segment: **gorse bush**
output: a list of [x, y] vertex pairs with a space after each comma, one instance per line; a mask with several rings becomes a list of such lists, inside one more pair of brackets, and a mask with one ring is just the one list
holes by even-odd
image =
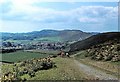
[[43, 58], [35, 59], [35, 58], [30, 60], [22, 61], [24, 62], [17, 63], [12, 66], [14, 66], [13, 70], [13, 74], [12, 72], [10, 72], [3, 74], [2, 81], [7, 81], [18, 80], [22, 80], [20, 81], [26, 80], [26, 78], [22, 79], [20, 77], [26, 74], [28, 74], [31, 78], [34, 77], [36, 72], [42, 70], [47, 70], [51, 68], [56, 67], [55, 63], [53, 61], [52, 62], [50, 57], [49, 57], [45, 58]]
[[98, 60], [110, 61], [114, 61], [115, 62], [120, 61], [120, 53], [119, 55], [120, 51], [120, 41], [119, 40], [115, 42], [110, 42], [110, 41], [105, 43], [94, 46], [93, 46], [89, 49], [87, 51], [87, 55], [86, 53], [85, 57], [90, 57], [91, 59]]

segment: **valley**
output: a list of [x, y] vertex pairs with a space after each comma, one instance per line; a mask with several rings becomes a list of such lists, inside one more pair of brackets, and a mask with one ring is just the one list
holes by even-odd
[[[16, 42], [12, 40], [4, 40], [1, 49], [2, 55], [1, 53], [1, 58], [0, 62], [2, 62], [1, 69], [2, 67], [1, 79], [4, 80], [20, 80], [24, 81], [29, 80], [117, 80], [120, 76], [119, 72], [120, 60], [119, 48], [120, 40], [120, 33], [118, 32], [109, 33], [104, 33], [88, 36], [82, 40], [78, 37], [77, 40], [72, 40], [72, 41], [67, 38], [66, 37], [66, 41], [60, 41], [60, 38], [43, 37], [40, 39], [34, 39], [38, 42], [34, 42], [34, 40], [30, 41], [30, 42], [25, 40], [26, 44], [24, 41], [19, 43], [18, 44], [19, 40]], [[101, 38], [102, 36], [103, 40], [99, 38]], [[2, 49], [3, 50], [5, 51], [3, 53]]]
[[120, 0], [95, 0], [91, 1], [87, 0], [0, 0], [0, 32], [0, 82], [59, 82], [116, 82], [120, 81], [120, 11]]

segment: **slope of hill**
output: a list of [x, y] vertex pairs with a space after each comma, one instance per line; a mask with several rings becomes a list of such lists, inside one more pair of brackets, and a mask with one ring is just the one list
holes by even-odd
[[89, 49], [87, 50], [87, 54], [84, 56], [89, 57], [92, 59], [97, 60], [111, 61], [115, 61], [114, 62], [120, 61], [120, 53], [119, 55], [120, 51], [120, 38], [119, 40], [115, 39], [112, 40], [107, 42], [105, 42], [105, 43], [93, 46]]
[[78, 51], [87, 49], [91, 47], [92, 46], [99, 45], [97, 44], [102, 44], [102, 43], [112, 40], [110, 41], [117, 39], [115, 40], [120, 40], [120, 32], [109, 32], [107, 33], [102, 33], [95, 35], [92, 36], [84, 40], [80, 41], [77, 42], [70, 45], [70, 52]]
[[81, 54], [78, 55], [81, 57], [85, 57], [83, 58], [88, 57], [91, 59], [96, 60], [111, 61], [117, 62], [120, 61], [120, 53], [119, 55], [120, 51], [120, 32], [110, 32], [108, 33], [103, 33], [92, 36], [84, 40], [80, 41], [77, 42], [72, 44], [70, 47], [70, 52], [74, 53], [76, 51], [85, 51]]
[[[42, 37], [43, 38], [45, 38], [45, 41], [47, 39], [44, 37], [47, 37], [48, 41], [49, 41], [49, 38], [48, 37], [53, 38], [56, 37], [60, 40], [63, 41], [75, 41], [82, 40], [86, 38], [87, 38], [93, 34], [91, 33], [89, 33], [83, 32], [79, 30], [60, 30], [62, 31], [54, 30], [44, 30], [40, 31], [36, 31], [25, 33], [2, 33], [2, 39], [5, 40], [10, 40], [8, 39], [13, 40], [33, 40], [37, 39], [41, 40]], [[44, 39], [42, 39], [43, 40], [44, 40]]]

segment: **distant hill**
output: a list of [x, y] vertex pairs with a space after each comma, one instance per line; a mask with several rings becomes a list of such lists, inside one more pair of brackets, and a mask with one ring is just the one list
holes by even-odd
[[2, 32], [2, 39], [5, 40], [42, 40], [42, 41], [46, 40], [50, 41], [48, 40], [53, 40], [53, 38], [56, 42], [56, 40], [61, 41], [75, 41], [82, 40], [89, 37], [93, 35], [92, 33], [89, 33], [78, 30], [60, 30], [62, 31], [54, 30], [42, 30], [40, 31], [36, 31], [25, 33], [6, 33]]
[[93, 46], [97, 46], [96, 45], [104, 43], [108, 41], [112, 41], [116, 39], [119, 41], [120, 41], [120, 32], [110, 32], [106, 33], [100, 33], [96, 35], [94, 35], [84, 40], [76, 42], [70, 45], [70, 52], [78, 51], [88, 49]]

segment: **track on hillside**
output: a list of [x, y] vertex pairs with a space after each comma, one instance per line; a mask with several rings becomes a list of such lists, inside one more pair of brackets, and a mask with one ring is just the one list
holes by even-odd
[[100, 80], [117, 80], [118, 78], [112, 75], [108, 74], [107, 74], [104, 72], [95, 68], [94, 68], [91, 66], [86, 65], [74, 59], [75, 64], [78, 66], [79, 66], [80, 70], [81, 70], [86, 74], [89, 76], [93, 76], [99, 79]]

